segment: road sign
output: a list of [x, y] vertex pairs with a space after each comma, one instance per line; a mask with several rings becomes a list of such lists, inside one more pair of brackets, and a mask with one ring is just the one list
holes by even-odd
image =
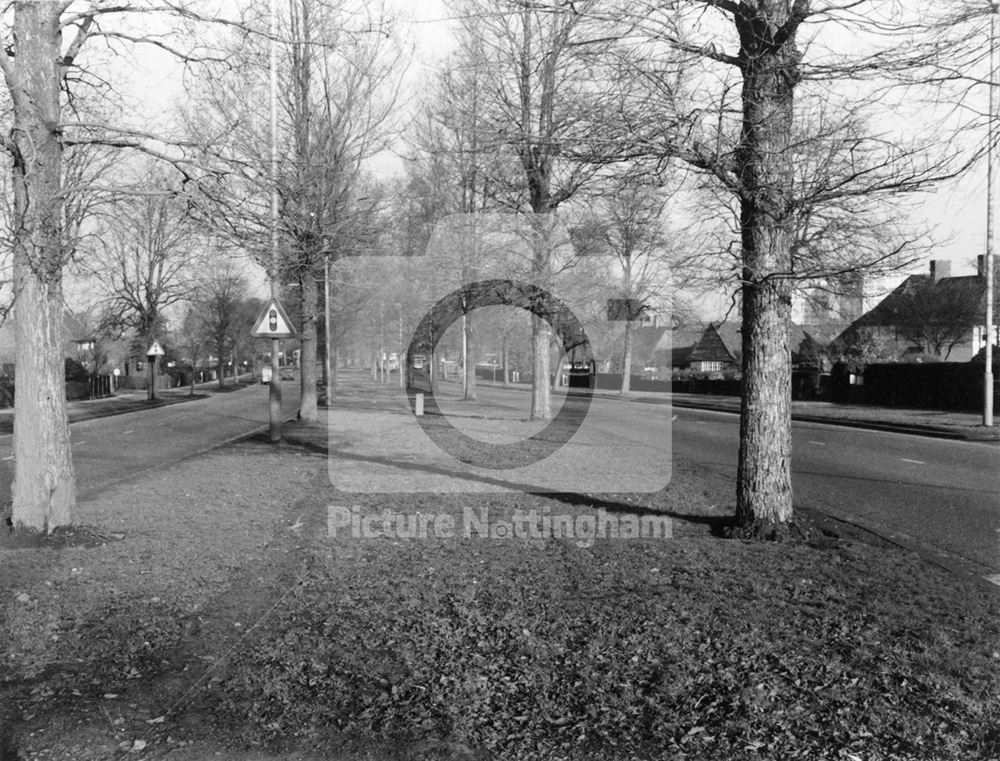
[[158, 341], [153, 340], [155, 341], [151, 344], [146, 353], [147, 357], [157, 357], [162, 356], [165, 354], [164, 350]]
[[295, 331], [290, 320], [277, 299], [272, 299], [265, 307], [255, 322], [251, 335], [255, 337], [272, 338], [290, 338], [296, 335]]

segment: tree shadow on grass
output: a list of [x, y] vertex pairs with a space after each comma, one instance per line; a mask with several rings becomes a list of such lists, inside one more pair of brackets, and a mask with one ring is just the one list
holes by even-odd
[[[449, 478], [456, 478], [499, 487], [550, 500], [574, 507], [594, 509], [621, 515], [662, 516], [694, 525], [702, 525], [708, 527], [712, 535], [721, 538], [729, 537], [735, 524], [735, 514], [709, 515], [651, 508], [622, 501], [614, 495], [599, 495], [570, 492], [543, 491], [532, 485], [501, 478], [487, 476], [441, 466], [416, 463], [384, 456], [367, 455], [356, 453], [338, 452], [336, 456], [341, 459], [393, 467], [403, 470], [434, 474]], [[316, 455], [331, 456], [328, 443], [298, 437], [286, 438], [279, 445], [291, 449], [301, 449]], [[268, 442], [266, 434], [259, 434], [248, 440], [274, 446]]]

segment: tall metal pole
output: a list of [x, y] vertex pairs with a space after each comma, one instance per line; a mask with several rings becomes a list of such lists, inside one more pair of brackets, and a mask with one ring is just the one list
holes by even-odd
[[325, 344], [324, 353], [324, 370], [326, 383], [325, 390], [327, 407], [329, 407], [334, 393], [334, 384], [332, 372], [331, 357], [330, 316], [330, 273], [329, 269], [330, 259], [329, 250], [324, 253], [324, 340]]
[[990, 2], [990, 56], [987, 177], [987, 241], [984, 268], [986, 294], [984, 395], [983, 402], [983, 425], [993, 427], [993, 382], [992, 361], [993, 357], [994, 259], [994, 240], [995, 234], [994, 211], [995, 200], [994, 196], [996, 147], [995, 109], [997, 80], [997, 3]]
[[[278, 281], [279, 275], [278, 228], [278, 195], [277, 186], [278, 164], [277, 137], [277, 15], [276, 0], [270, 0], [270, 124], [271, 158], [270, 174], [271, 188], [271, 256], [270, 289], [272, 298], [277, 300], [279, 293]], [[279, 355], [280, 347], [279, 339], [271, 338], [271, 378], [269, 388], [269, 438], [271, 442], [278, 442], [282, 439], [281, 422], [281, 397]]]

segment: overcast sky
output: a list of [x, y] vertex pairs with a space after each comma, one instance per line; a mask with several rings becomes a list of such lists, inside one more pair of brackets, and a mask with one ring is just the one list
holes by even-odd
[[[941, 241], [933, 257], [952, 260], [953, 274], [972, 273], [976, 255], [985, 252], [985, 167], [979, 167], [960, 180], [942, 187], [928, 196], [916, 213], [917, 219], [925, 221], [936, 230], [935, 238]], [[452, 23], [441, 0], [387, 0], [400, 17], [404, 35], [414, 47], [413, 59], [405, 74], [403, 92], [404, 98], [415, 101], [452, 46], [451, 33]], [[132, 85], [130, 89], [140, 112], [153, 122], [167, 118], [175, 101], [184, 98], [178, 68], [165, 53], [147, 49], [131, 71]], [[391, 151], [375, 158], [368, 167], [381, 180], [401, 171], [401, 161]], [[926, 271], [926, 263], [921, 263], [915, 270]], [[259, 285], [263, 288], [263, 276], [258, 276]], [[883, 284], [890, 287], [899, 279]]]

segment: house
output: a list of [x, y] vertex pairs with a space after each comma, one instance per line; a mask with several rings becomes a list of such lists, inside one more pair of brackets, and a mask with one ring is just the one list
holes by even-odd
[[[87, 350], [88, 342], [93, 341], [82, 322], [68, 309], [64, 311], [64, 332], [63, 353], [64, 357], [78, 359], [81, 353]], [[9, 316], [0, 326], [0, 375], [13, 377], [14, 373], [15, 353], [15, 325], [13, 316]]]
[[[980, 352], [985, 342], [986, 281], [984, 276], [983, 259], [980, 255], [976, 274], [951, 277], [951, 262], [944, 260], [931, 260], [928, 272], [909, 276], [876, 305], [857, 319], [835, 339], [834, 346], [841, 358], [862, 363], [893, 361], [928, 361], [967, 362]], [[994, 343], [997, 343], [997, 311], [994, 315]]]
[[[657, 374], [665, 377], [675, 371], [687, 371], [697, 374], [739, 372], [742, 352], [742, 335], [739, 327], [734, 321], [670, 328], [639, 327], [633, 330], [633, 351], [634, 367], [656, 368]], [[809, 329], [794, 323], [789, 326], [789, 343], [793, 365], [815, 368], [817, 364], [816, 354], [823, 342]]]
[[654, 367], [667, 375], [674, 370], [691, 370], [698, 373], [719, 372], [738, 369], [740, 338], [738, 327], [731, 323], [711, 324], [672, 328], [644, 327], [636, 329], [633, 334], [633, 355], [637, 363], [642, 362], [645, 367]]
[[738, 367], [735, 354], [730, 351], [714, 324], [708, 324], [698, 341], [692, 348], [687, 361], [689, 369], [694, 373], [718, 373], [735, 371]]

